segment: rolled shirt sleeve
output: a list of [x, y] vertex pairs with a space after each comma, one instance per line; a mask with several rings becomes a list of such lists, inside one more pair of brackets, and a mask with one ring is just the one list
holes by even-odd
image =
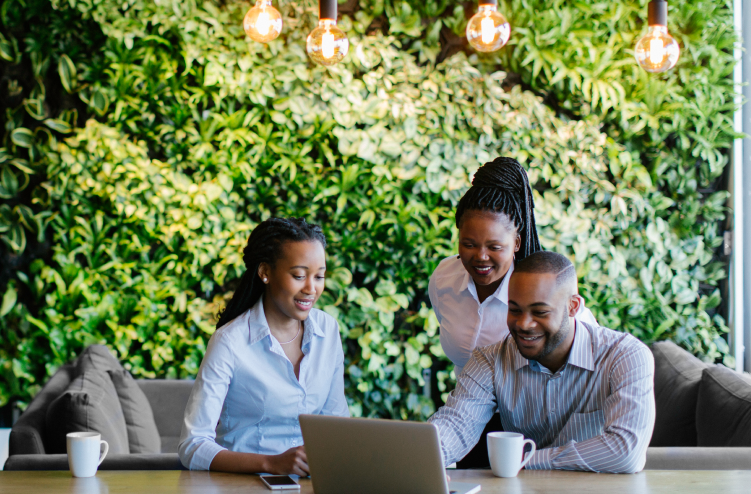
[[463, 458], [474, 446], [478, 441], [487, 423], [495, 412], [497, 405], [494, 387], [494, 366], [490, 356], [475, 349], [470, 360], [458, 377], [456, 387], [448, 396], [446, 405], [442, 407], [429, 419], [429, 423], [436, 425], [439, 431], [443, 461], [445, 467]]
[[[320, 413], [322, 415], [330, 415], [346, 417], [350, 417], [349, 409], [344, 390], [344, 356], [341, 344], [339, 344], [337, 352], [337, 359], [329, 393]], [[339, 328], [337, 322], [336, 327], [337, 335], [339, 332]]]
[[216, 443], [216, 428], [227, 392], [234, 373], [234, 354], [227, 340], [226, 333], [218, 332], [212, 336], [192, 389], [186, 409], [178, 451], [182, 464], [191, 470], [208, 470], [215, 456], [225, 448]]

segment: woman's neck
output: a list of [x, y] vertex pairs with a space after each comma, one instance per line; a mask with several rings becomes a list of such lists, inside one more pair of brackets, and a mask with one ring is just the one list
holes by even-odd
[[498, 280], [491, 283], [487, 285], [479, 285], [475, 283], [475, 286], [479, 302], [483, 303], [486, 299], [494, 294], [505, 278], [508, 272], [508, 269]]
[[300, 326], [300, 321], [289, 317], [282, 313], [266, 293], [264, 292], [262, 302], [265, 316], [272, 334], [285, 335], [296, 332]]

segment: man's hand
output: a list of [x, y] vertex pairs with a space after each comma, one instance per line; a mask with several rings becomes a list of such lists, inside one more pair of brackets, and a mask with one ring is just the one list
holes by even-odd
[[269, 467], [267, 472], [279, 475], [286, 475], [293, 474], [304, 477], [309, 475], [309, 467], [307, 462], [307, 458], [304, 446], [292, 448], [281, 454], [268, 457]]

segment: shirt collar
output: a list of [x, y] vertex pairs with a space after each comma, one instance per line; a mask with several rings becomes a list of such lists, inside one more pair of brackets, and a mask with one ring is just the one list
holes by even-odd
[[[252, 345], [266, 337], [271, 335], [270, 328], [266, 319], [263, 304], [263, 297], [261, 297], [255, 305], [246, 313], [249, 331], [249, 343]], [[312, 335], [322, 337], [326, 336], [323, 330], [310, 316], [304, 322], [305, 333], [303, 343], [303, 345], [309, 341]]]
[[[508, 288], [510, 277], [514, 270], [514, 263], [512, 262], [507, 272], [499, 286], [491, 297], [498, 299], [500, 301], [506, 305], [508, 305]], [[460, 291], [467, 290], [471, 293], [474, 298], [478, 299], [476, 288], [474, 282], [466, 269], [464, 269], [462, 282], [460, 287]]]
[[[569, 355], [567, 363], [589, 371], [594, 371], [594, 355], [592, 345], [592, 340], [589, 331], [584, 324], [580, 324], [576, 319], [574, 322], [575, 335]], [[525, 366], [530, 364], [530, 361], [522, 356], [514, 341], [515, 357], [515, 370], [518, 370]], [[514, 338], [510, 334], [509, 338]]]
[[594, 356], [591, 336], [589, 331], [584, 324], [580, 324], [575, 319], [575, 336], [567, 363], [589, 371], [594, 371]]

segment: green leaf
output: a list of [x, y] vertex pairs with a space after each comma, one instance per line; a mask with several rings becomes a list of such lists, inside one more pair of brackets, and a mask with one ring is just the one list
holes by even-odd
[[6, 61], [11, 62], [15, 62], [16, 56], [14, 46], [1, 32], [0, 34], [0, 58]]
[[47, 119], [43, 122], [50, 128], [58, 132], [66, 134], [67, 133], [71, 133], [72, 129], [71, 125], [67, 122], [63, 120], [57, 119]]
[[33, 144], [34, 140], [34, 135], [30, 129], [24, 128], [16, 128], [11, 133], [11, 139], [14, 144], [20, 147], [26, 148], [30, 148]]
[[25, 250], [26, 244], [26, 237], [23, 229], [20, 225], [16, 224], [11, 227], [8, 233], [1, 238], [16, 254], [20, 254]]
[[70, 58], [66, 54], [62, 54], [58, 62], [58, 72], [62, 84], [67, 93], [73, 93], [77, 87], [77, 71], [75, 65]]
[[15, 305], [17, 301], [17, 293], [13, 285], [9, 283], [6, 291], [2, 299], [2, 304], [0, 304], [0, 317], [4, 317], [6, 315], [12, 310]]
[[98, 115], [103, 116], [107, 112], [109, 104], [109, 100], [103, 92], [96, 90], [91, 96], [89, 103], [89, 105]]
[[16, 176], [9, 167], [5, 166], [0, 170], [0, 184], [2, 187], [2, 192], [0, 192], [0, 196], [7, 198], [11, 198], [15, 196], [18, 192], [19, 186], [18, 180]]

